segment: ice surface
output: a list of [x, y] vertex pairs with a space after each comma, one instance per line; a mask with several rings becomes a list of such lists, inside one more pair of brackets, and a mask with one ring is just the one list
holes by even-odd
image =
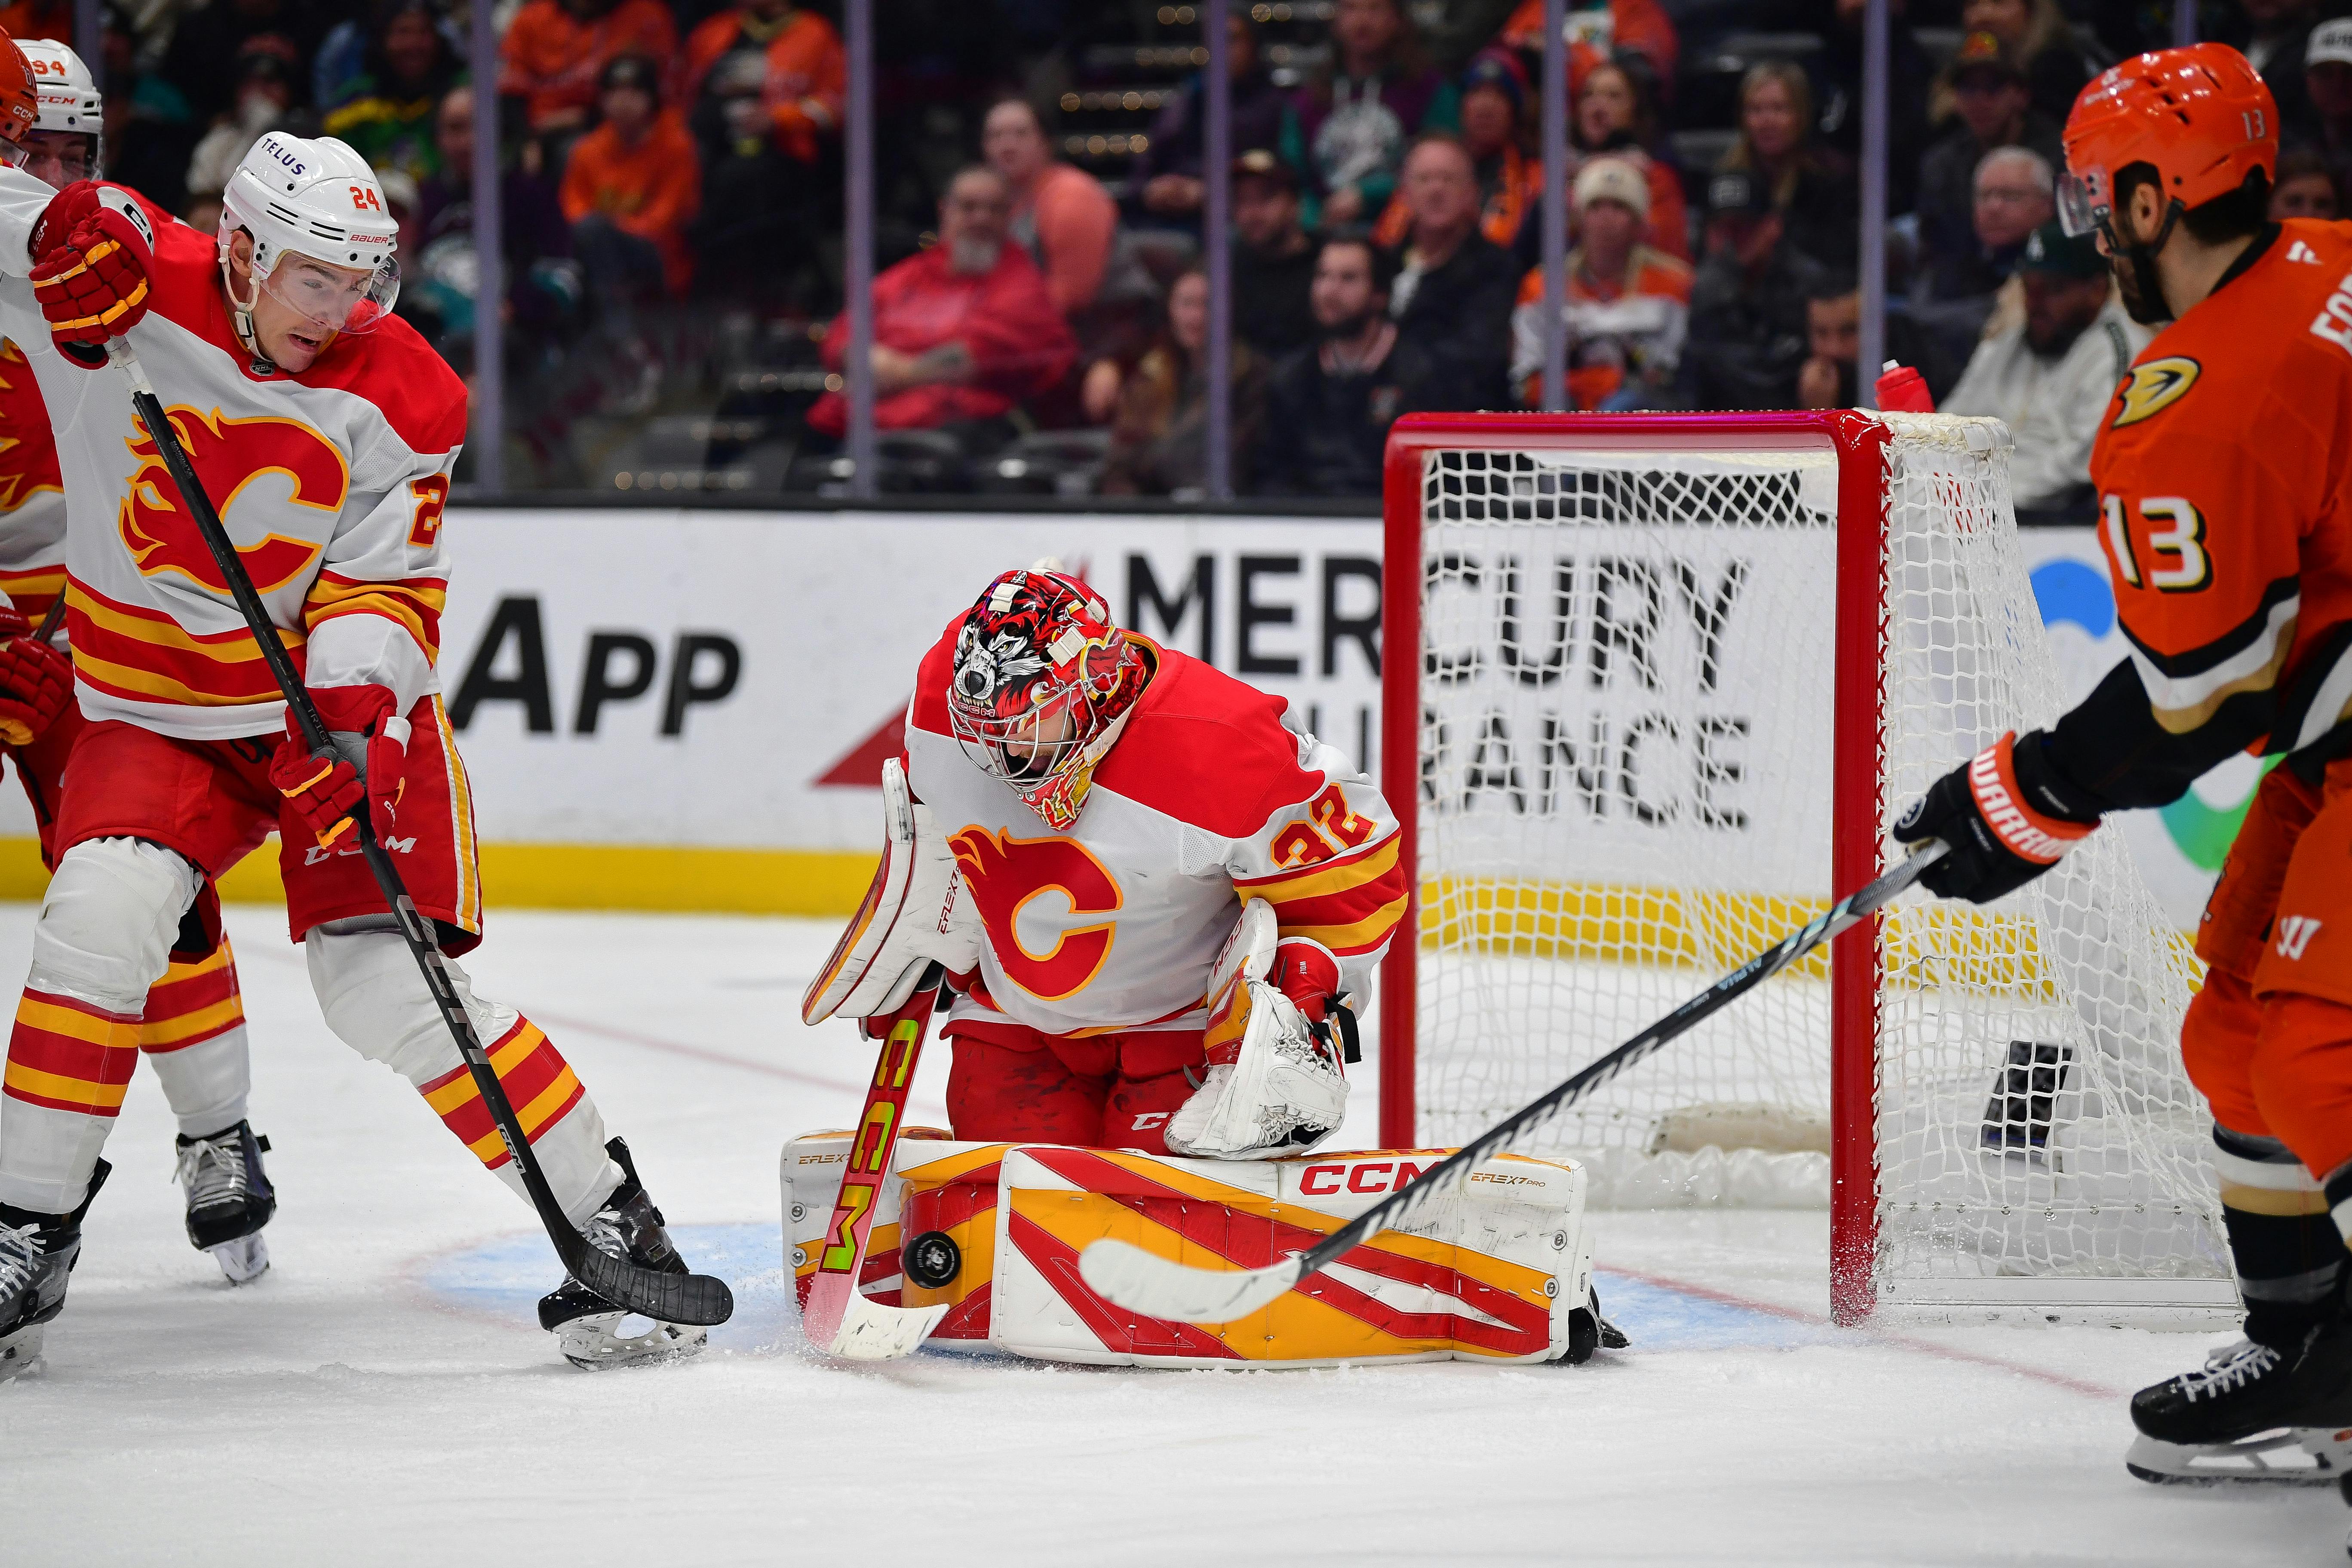
[[[118, 1172], [89, 1218], [88, 1247], [42, 1373], [0, 1388], [1, 1564], [782, 1563], [2341, 1563], [2347, 1510], [2331, 1491], [2158, 1491], [2124, 1474], [2126, 1392], [2195, 1361], [2207, 1340], [2126, 1330], [1993, 1328], [1875, 1337], [1826, 1327], [1826, 1215], [1811, 1212], [1599, 1214], [1602, 1301], [1637, 1343], [1583, 1367], [1507, 1371], [1457, 1364], [1284, 1373], [1100, 1372], [928, 1354], [880, 1368], [827, 1363], [801, 1346], [778, 1267], [775, 1155], [787, 1137], [852, 1118], [870, 1058], [844, 1026], [803, 1029], [796, 998], [835, 936], [831, 922], [497, 914], [474, 974], [549, 1028], [632, 1146], [690, 1258], [735, 1281], [740, 1312], [698, 1363], [589, 1374], [564, 1366], [529, 1310], [557, 1272], [528, 1215], [457, 1148], [404, 1086], [326, 1034], [280, 923], [257, 910], [232, 910], [256, 1037], [255, 1113], [281, 1195], [268, 1277], [234, 1290], [181, 1234], [166, 1113], [142, 1069], [108, 1152]], [[32, 910], [0, 906], [0, 965], [22, 972]], [[933, 1054], [915, 1098], [919, 1120], [943, 1118], [944, 1053]]]

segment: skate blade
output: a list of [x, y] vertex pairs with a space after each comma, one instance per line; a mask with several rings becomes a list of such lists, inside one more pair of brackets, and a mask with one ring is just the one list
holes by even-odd
[[2345, 1473], [2345, 1464], [2352, 1458], [2352, 1433], [2327, 1428], [2286, 1428], [2282, 1427], [2222, 1445], [2176, 1445], [2140, 1435], [2125, 1456], [2126, 1469], [2137, 1478], [2158, 1485], [2211, 1485], [2252, 1483], [2317, 1486], [2336, 1483]]
[[0, 1336], [0, 1384], [36, 1371], [42, 1365], [42, 1349], [47, 1323], [28, 1324], [5, 1336]]
[[270, 1262], [266, 1243], [261, 1233], [257, 1231], [247, 1236], [214, 1245], [206, 1249], [215, 1259], [230, 1283], [239, 1285], [249, 1282], [268, 1270]]
[[623, 1336], [613, 1331], [630, 1313], [615, 1311], [584, 1314], [555, 1329], [561, 1352], [573, 1366], [591, 1371], [625, 1365], [686, 1359], [707, 1346], [708, 1328], [667, 1323], [639, 1318], [635, 1321], [650, 1325], [644, 1332]]

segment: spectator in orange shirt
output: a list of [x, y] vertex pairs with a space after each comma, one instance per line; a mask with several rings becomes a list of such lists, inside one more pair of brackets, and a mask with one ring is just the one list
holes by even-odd
[[[1012, 200], [1001, 177], [985, 166], [972, 166], [955, 176], [940, 205], [939, 242], [884, 271], [874, 281], [874, 342], [870, 363], [876, 384], [876, 419], [879, 429], [946, 429], [957, 434], [975, 455], [1001, 445], [1012, 433], [1009, 410], [1062, 383], [1077, 356], [1075, 341], [1026, 250], [1008, 239]], [[811, 409], [806, 422], [813, 431], [838, 438], [846, 427], [846, 404], [840, 394], [828, 392]], [[824, 340], [823, 357], [828, 368], [841, 369], [849, 338], [845, 313], [834, 321]]]
[[500, 94], [525, 99], [529, 128], [534, 132], [578, 130], [586, 124], [599, 95], [599, 81], [607, 63], [622, 54], [638, 54], [661, 62], [676, 57], [677, 43], [672, 13], [661, 0], [527, 0], [509, 26], [501, 47]]
[[608, 62], [599, 79], [602, 123], [574, 143], [559, 195], [593, 296], [608, 331], [624, 343], [634, 337], [635, 308], [664, 292], [682, 296], [692, 277], [692, 260], [685, 243], [686, 227], [698, 207], [699, 190], [696, 151], [677, 114], [660, 109], [659, 66], [643, 56], [623, 55]]
[[[1588, 162], [1574, 184], [1573, 206], [1582, 243], [1568, 255], [1562, 312], [1567, 346], [1569, 406], [1579, 411], [1620, 411], [1658, 405], [1672, 387], [1686, 333], [1693, 270], [1687, 264], [1640, 240], [1647, 220], [1648, 187], [1643, 174], [1622, 159], [1609, 157]], [[1528, 406], [1541, 407], [1543, 272], [1539, 267], [1526, 273], [1513, 316], [1514, 374]]]
[[[1488, 48], [1475, 56], [1461, 79], [1460, 141], [1473, 159], [1482, 197], [1480, 232], [1505, 249], [1517, 249], [1523, 235], [1533, 235], [1528, 220], [1541, 201], [1542, 164], [1526, 153], [1524, 130], [1527, 81], [1516, 58], [1506, 50]], [[1402, 243], [1412, 225], [1412, 216], [1401, 190], [1391, 200], [1373, 230], [1376, 243], [1391, 250]]]
[[772, 142], [776, 149], [801, 164], [815, 163], [825, 142], [840, 133], [846, 83], [845, 49], [835, 28], [824, 16], [785, 0], [743, 0], [740, 5], [707, 18], [692, 31], [686, 46], [681, 101], [698, 116], [714, 68], [724, 65], [728, 81], [755, 78], [761, 82], [756, 125], [740, 111], [721, 130], [730, 141], [750, 138]]
[[990, 109], [983, 122], [982, 144], [984, 160], [1003, 182], [1012, 200], [1010, 237], [1028, 249], [1043, 271], [1056, 309], [1068, 318], [1092, 305], [1102, 289], [1118, 234], [1118, 207], [1098, 180], [1055, 157], [1034, 106], [1019, 97], [1007, 97]]

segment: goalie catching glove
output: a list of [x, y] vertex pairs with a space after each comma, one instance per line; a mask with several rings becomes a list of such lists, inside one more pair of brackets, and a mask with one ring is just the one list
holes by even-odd
[[1894, 828], [1894, 837], [1908, 846], [1939, 838], [1949, 852], [1924, 872], [1919, 880], [1937, 895], [1984, 904], [2012, 891], [2043, 873], [2097, 826], [2098, 813], [2080, 807], [2047, 760], [2043, 731], [2035, 731], [2020, 737], [2012, 731], [1940, 779], [1906, 811]]
[[392, 834], [404, 783], [405, 749], [411, 728], [407, 721], [395, 716], [394, 694], [378, 685], [315, 689], [309, 693], [329, 731], [335, 756], [327, 760], [311, 755], [290, 710], [287, 717], [288, 739], [272, 756], [268, 770], [271, 782], [286, 798], [297, 818], [322, 847], [334, 846], [349, 833], [363, 799], [379, 837]]
[[31, 743], [44, 732], [73, 696], [73, 673], [68, 657], [35, 635], [23, 615], [12, 607], [0, 607], [0, 742], [18, 748]]
[[1164, 1139], [1170, 1151], [1192, 1156], [1247, 1161], [1306, 1152], [1338, 1130], [1344, 1117], [1349, 1088], [1343, 1066], [1352, 1052], [1352, 1017], [1339, 994], [1339, 973], [1336, 957], [1319, 943], [1304, 938], [1279, 939], [1274, 907], [1264, 900], [1250, 900], [1212, 970], [1205, 1040], [1208, 1068], [1204, 1083], [1171, 1119]]
[[901, 762], [893, 757], [884, 763], [881, 784], [885, 817], [885, 845], [872, 885], [831, 956], [803, 996], [803, 1017], [811, 1026], [833, 1016], [872, 1017], [895, 1013], [913, 994], [930, 963], [940, 963], [956, 989], [967, 988], [980, 963], [982, 925], [963, 889], [954, 856], [929, 807], [912, 796]]

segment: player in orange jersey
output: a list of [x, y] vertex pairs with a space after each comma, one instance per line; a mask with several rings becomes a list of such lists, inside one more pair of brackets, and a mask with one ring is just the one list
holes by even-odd
[[[269, 1267], [261, 1230], [275, 1210], [274, 1190], [260, 1161], [267, 1142], [254, 1134], [246, 1117], [251, 1068], [237, 975], [226, 936], [214, 952], [175, 960], [149, 993], [138, 1032], [141, 1053], [152, 1068], [179, 1123], [178, 1172], [187, 1200], [186, 1227], [193, 1245], [212, 1252], [231, 1281], [248, 1281]], [[71, 700], [65, 626], [49, 613], [66, 589], [66, 501], [48, 413], [25, 354], [14, 342], [0, 338], [0, 629], [15, 628], [17, 657], [40, 663], [68, 695], [52, 719], [7, 748], [35, 815], [44, 864], [56, 867], [54, 835], [66, 763], [86, 724]], [[102, 101], [86, 66], [73, 50], [55, 41], [29, 40], [21, 45], [38, 90], [36, 120], [24, 135], [25, 170], [57, 188], [100, 174]], [[38, 1105], [57, 1099], [37, 1066], [11, 1064], [4, 1092]], [[27, 636], [34, 625], [52, 627], [45, 639]], [[151, 220], [167, 224], [169, 215], [150, 207]]]
[[2041, 875], [2109, 811], [2168, 804], [2215, 764], [2248, 748], [2281, 760], [2261, 786], [2201, 921], [2196, 945], [2210, 972], [2182, 1031], [2187, 1070], [2210, 1104], [2227, 1230], [2246, 1311], [2245, 1340], [2133, 1399], [2135, 1474], [2163, 1480], [2249, 1472], [2293, 1430], [2352, 1427], [2352, 1312], [2346, 1308], [2347, 1238], [2352, 1237], [2352, 224], [2265, 220], [2277, 142], [2273, 96], [2242, 57], [2224, 46], [2202, 45], [2137, 57], [2086, 86], [2068, 120], [2061, 212], [2071, 232], [2096, 231], [2133, 318], [2162, 328], [2114, 393], [2091, 459], [2108, 564], [2131, 656], [2051, 729], [2002, 738], [1932, 787], [1896, 827], [1902, 840], [1943, 839], [1951, 852], [1923, 879], [1937, 893], [1988, 902]]

